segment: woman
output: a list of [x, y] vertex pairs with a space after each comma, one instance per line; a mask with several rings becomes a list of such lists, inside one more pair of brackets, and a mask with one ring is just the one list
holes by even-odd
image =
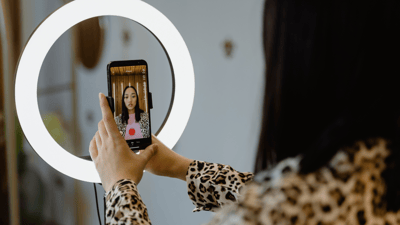
[[[190, 160], [170, 150], [153, 137], [154, 143], [139, 155], [131, 153], [122, 140], [115, 137], [115, 128], [109, 122], [109, 111], [104, 96], [100, 95], [103, 118], [89, 148], [106, 191], [107, 203], [107, 223], [115, 224], [119, 221], [135, 224], [150, 224], [150, 220], [136, 187], [141, 178], [143, 168], [157, 175], [179, 178], [187, 182], [189, 195], [198, 210], [219, 210], [210, 224], [400, 224], [400, 183], [398, 177], [400, 173], [400, 88], [393, 71], [397, 71], [399, 46], [395, 44], [399, 39], [399, 1], [333, 0], [328, 1], [306, 0], [267, 0], [264, 9], [264, 46], [266, 66], [266, 90], [264, 100], [262, 127], [255, 167], [256, 176], [250, 173], [241, 173], [226, 165]], [[117, 148], [118, 154], [109, 154]], [[137, 162], [132, 167], [131, 160]]]
[[132, 86], [126, 86], [123, 92], [122, 99], [122, 113], [116, 117], [115, 116], [115, 121], [117, 125], [118, 129], [121, 134], [126, 140], [142, 138], [146, 138], [150, 137], [149, 130], [149, 120], [148, 113], [139, 108], [139, 102], [138, 95], [136, 89]]

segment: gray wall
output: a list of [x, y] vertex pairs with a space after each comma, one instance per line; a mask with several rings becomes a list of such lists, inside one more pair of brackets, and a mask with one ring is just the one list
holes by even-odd
[[[262, 46], [262, 19], [263, 1], [223, 0], [218, 1], [148, 0], [147, 2], [165, 14], [179, 30], [185, 41], [192, 57], [195, 73], [195, 85], [196, 91], [192, 113], [186, 129], [174, 150], [188, 158], [228, 164], [240, 171], [252, 171], [260, 127], [264, 74]], [[158, 129], [166, 114], [170, 101], [172, 80], [168, 61], [164, 52], [157, 40], [145, 29], [133, 21], [117, 17], [105, 17], [100, 20], [106, 32], [103, 54], [97, 67], [89, 71], [81, 65], [73, 65], [72, 37], [70, 32], [65, 33], [55, 44], [48, 54], [43, 65], [39, 80], [39, 90], [58, 85], [69, 84], [72, 72], [76, 75], [77, 81], [79, 134], [82, 142], [80, 149], [71, 149], [71, 137], [62, 145], [69, 151], [77, 155], [88, 155], [88, 144], [97, 130], [97, 123], [101, 118], [98, 102], [98, 92], [107, 93], [106, 80], [106, 66], [109, 61], [128, 59], [145, 59], [149, 64], [150, 90], [153, 94], [152, 127], [153, 133]], [[43, 180], [47, 190], [45, 204], [42, 209], [47, 218], [53, 218], [61, 224], [98, 224], [92, 184], [74, 180], [50, 168], [26, 143], [25, 148], [32, 170], [38, 171]], [[194, 207], [188, 197], [185, 182], [175, 179], [159, 177], [146, 173], [138, 187], [141, 195], [148, 209], [153, 224], [200, 224], [210, 219], [212, 213], [207, 212], [191, 213]], [[23, 0], [23, 45], [27, 41], [30, 34], [39, 23], [49, 14], [63, 4], [62, 1], [36, 0]], [[67, 89], [54, 94], [39, 96], [39, 107], [43, 116], [51, 112], [58, 112], [65, 124], [65, 129], [70, 132], [72, 100], [71, 90]], [[229, 38], [234, 44], [233, 56], [229, 58], [225, 56], [223, 42]], [[128, 46], [123, 44], [122, 37], [123, 30], [128, 30], [131, 35], [131, 41]], [[55, 177], [64, 184], [60, 188], [54, 183]], [[98, 194], [101, 203], [101, 195], [105, 193], [102, 189]], [[88, 120], [88, 115], [92, 115], [93, 121]]]

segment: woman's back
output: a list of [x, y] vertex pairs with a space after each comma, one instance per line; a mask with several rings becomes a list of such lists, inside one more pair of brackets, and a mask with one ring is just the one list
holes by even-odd
[[321, 225], [328, 224], [400, 224], [400, 211], [394, 212], [388, 212], [383, 197], [387, 187], [381, 175], [386, 168], [385, 159], [391, 154], [384, 139], [374, 139], [368, 146], [363, 142], [359, 142], [352, 147], [338, 151], [328, 165], [308, 174], [301, 174], [299, 166], [301, 156], [281, 161], [273, 170], [261, 172], [254, 177], [254, 182], [249, 184], [244, 190], [238, 204], [233, 204], [223, 208], [209, 224], [311, 224], [317, 224]]
[[400, 183], [396, 177], [400, 172], [400, 91], [397, 75], [400, 47], [397, 43], [400, 38], [398, 30], [400, 26], [400, 1], [394, 0], [373, 1], [369, 0], [328, 0], [324, 1], [310, 0], [267, 0], [265, 5], [264, 22], [264, 44], [266, 59], [266, 90], [264, 98], [263, 122], [255, 168], [257, 172], [273, 167], [276, 163], [288, 157], [302, 156], [300, 163], [300, 173], [305, 174], [312, 173], [327, 165], [339, 149], [350, 146], [357, 141], [366, 141], [372, 138], [382, 137], [390, 142], [391, 156], [386, 160], [387, 166], [382, 175], [388, 185], [383, 198], [388, 205], [388, 210], [397, 211], [400, 207]]

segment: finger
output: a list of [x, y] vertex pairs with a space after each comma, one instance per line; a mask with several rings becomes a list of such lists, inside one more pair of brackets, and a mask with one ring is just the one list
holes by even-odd
[[165, 148], [169, 150], [172, 150], [170, 149], [163, 144], [153, 133], [152, 135], [152, 142], [153, 144], [157, 144], [160, 149], [163, 148], [163, 149]]
[[157, 152], [158, 150], [158, 146], [157, 144], [153, 144], [149, 146], [138, 156], [142, 157], [146, 164]]
[[98, 150], [98, 152], [101, 151], [102, 141], [98, 130], [95, 135], [95, 138], [96, 146]]
[[93, 161], [95, 161], [96, 157], [97, 159], [98, 153], [98, 152], [96, 144], [95, 138], [94, 136], [90, 142], [89, 149], [89, 151], [90, 155]]
[[103, 121], [108, 134], [111, 136], [113, 136], [120, 133], [119, 132], [119, 131], [116, 124], [114, 119], [112, 113], [105, 96], [103, 95], [105, 94], [100, 93], [99, 95], [100, 105], [102, 113]]
[[103, 140], [107, 138], [108, 136], [107, 129], [106, 131], [105, 125], [102, 119], [98, 124], [98, 129], [100, 136], [102, 139]]

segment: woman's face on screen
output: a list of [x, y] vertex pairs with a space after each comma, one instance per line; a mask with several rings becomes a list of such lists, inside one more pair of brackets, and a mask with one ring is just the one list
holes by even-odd
[[135, 108], [137, 100], [137, 97], [135, 92], [133, 88], [130, 88], [126, 89], [124, 97], [125, 106], [126, 106], [128, 110], [131, 110]]

